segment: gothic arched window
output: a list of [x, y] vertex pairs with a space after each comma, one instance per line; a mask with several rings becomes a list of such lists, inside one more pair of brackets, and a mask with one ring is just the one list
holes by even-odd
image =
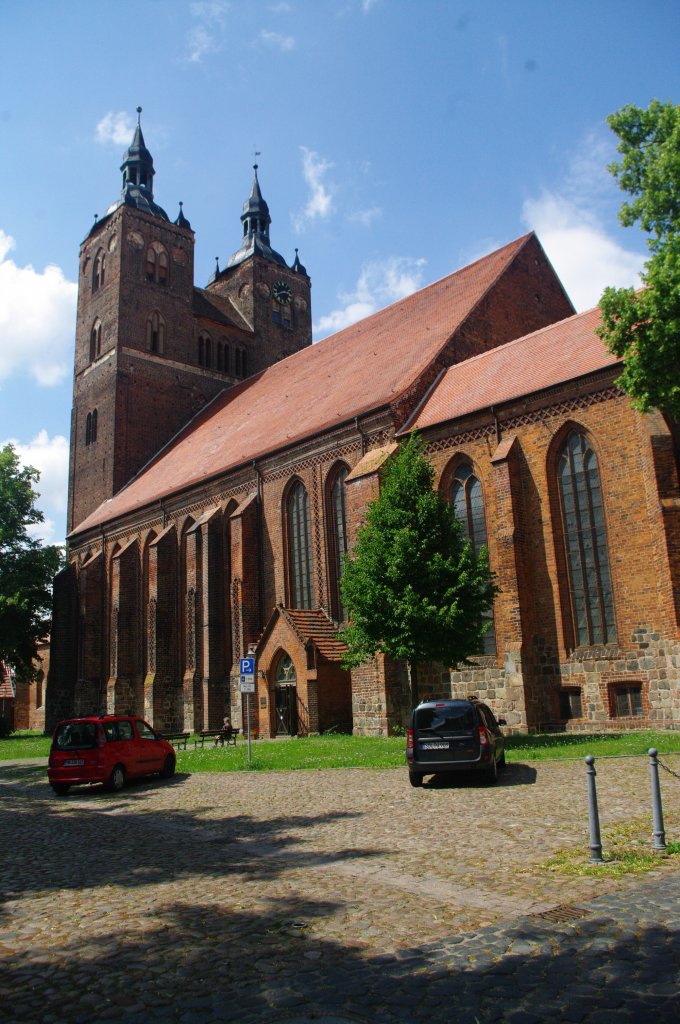
[[343, 565], [343, 558], [348, 549], [348, 536], [347, 529], [345, 484], [349, 471], [346, 466], [341, 466], [331, 479], [331, 484], [328, 491], [328, 514], [327, 523], [332, 610], [336, 619], [342, 621], [345, 617], [345, 610], [343, 606], [340, 588]]
[[290, 603], [293, 608], [311, 608], [313, 596], [312, 591], [312, 574], [309, 507], [309, 497], [302, 482], [297, 482], [290, 491], [287, 501], [287, 518], [288, 560], [290, 587]]
[[86, 420], [85, 443], [88, 446], [96, 441], [97, 437], [97, 411], [96, 409], [87, 414]]
[[96, 291], [103, 286], [105, 281], [105, 262], [106, 256], [104, 250], [99, 250], [95, 258], [93, 266], [93, 270], [92, 289], [94, 293]]
[[92, 362], [101, 355], [101, 344], [102, 326], [100, 321], [98, 318], [93, 324], [90, 337], [90, 362]]
[[154, 242], [147, 248], [146, 263], [146, 275], [147, 281], [162, 284], [166, 283], [168, 275], [168, 256], [166, 251], [159, 242]]
[[147, 348], [150, 352], [160, 354], [164, 352], [165, 336], [165, 321], [158, 311], [154, 311], [148, 319], [146, 328], [147, 336]]
[[572, 429], [559, 451], [557, 465], [564, 540], [569, 582], [569, 592], [573, 623], [574, 638], [577, 645], [588, 645], [611, 642], [616, 639], [613, 596], [609, 564], [602, 492], [597, 458], [585, 433]]
[[[456, 467], [450, 493], [450, 500], [457, 518], [461, 523], [472, 545], [474, 551], [477, 555], [481, 548], [487, 546], [487, 536], [484, 513], [482, 489], [479, 479], [474, 475], [472, 467], [469, 463], [463, 462]], [[492, 610], [487, 615], [492, 621], [483, 638], [483, 653], [488, 656], [496, 653], [495, 631]]]

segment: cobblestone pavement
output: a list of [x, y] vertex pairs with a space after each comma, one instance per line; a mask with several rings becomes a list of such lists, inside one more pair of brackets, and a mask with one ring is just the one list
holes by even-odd
[[[37, 1024], [242, 1022], [246, 1024], [343, 1024], [347, 1022], [479, 1024], [490, 1022], [678, 1022], [680, 1018], [680, 872], [665, 862], [644, 878], [605, 879], [557, 876], [539, 865], [560, 847], [587, 845], [586, 775], [582, 761], [511, 765], [496, 788], [468, 778], [410, 789], [405, 770], [341, 770], [277, 774], [179, 775], [172, 781], [144, 780], [115, 795], [96, 787], [75, 790], [61, 800], [47, 787], [44, 764], [0, 764], [0, 834], [3, 892], [0, 908], [0, 1019]], [[598, 795], [604, 834], [608, 825], [651, 815], [647, 758], [598, 759]], [[680, 833], [680, 779], [661, 777], [669, 838]], [[680, 770], [680, 756], [668, 756], [668, 764]]]

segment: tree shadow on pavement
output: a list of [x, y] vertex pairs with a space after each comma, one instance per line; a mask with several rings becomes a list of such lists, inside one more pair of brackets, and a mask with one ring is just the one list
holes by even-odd
[[[680, 936], [676, 928], [654, 923], [650, 916], [623, 925], [609, 903], [601, 912], [593, 902], [577, 922], [558, 924], [526, 918], [501, 930], [498, 925], [433, 945], [416, 944], [391, 956], [355, 943], [349, 934], [344, 944], [315, 937], [315, 924], [338, 909], [335, 904], [296, 897], [274, 900], [267, 912], [255, 913], [223, 903], [203, 905], [199, 898], [159, 908], [142, 903], [140, 915], [149, 925], [142, 933], [126, 931], [113, 901], [103, 891], [100, 911], [112, 921], [111, 933], [91, 938], [74, 924], [73, 937], [44, 949], [35, 948], [22, 956], [4, 955], [2, 988], [16, 1022], [55, 1021], [72, 1024], [100, 1021], [148, 1024], [159, 1022], [258, 1024], [332, 1017], [383, 1024], [468, 1024], [543, 1024], [546, 1020], [607, 1024], [613, 1020], [641, 1024], [677, 1024]], [[67, 893], [63, 913], [69, 913]]]

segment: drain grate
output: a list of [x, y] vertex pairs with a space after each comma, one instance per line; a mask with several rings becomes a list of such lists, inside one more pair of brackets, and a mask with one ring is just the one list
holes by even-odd
[[547, 921], [554, 923], [564, 923], [572, 921], [576, 921], [586, 917], [590, 914], [589, 910], [584, 908], [572, 905], [560, 905], [549, 910], [527, 915], [533, 919]]

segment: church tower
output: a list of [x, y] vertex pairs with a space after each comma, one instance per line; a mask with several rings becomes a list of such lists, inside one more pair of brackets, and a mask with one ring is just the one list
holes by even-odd
[[255, 173], [251, 192], [242, 210], [242, 243], [223, 272], [217, 269], [206, 289], [194, 287], [194, 234], [181, 206], [174, 223], [154, 199], [154, 164], [143, 137], [139, 115], [133, 139], [121, 162], [122, 186], [121, 196], [93, 226], [81, 246], [69, 473], [68, 532], [80, 525], [100, 504], [122, 489], [204, 404], [226, 388], [311, 343], [311, 283], [298, 257], [290, 268], [269, 243], [270, 214]]
[[199, 408], [226, 385], [222, 375], [208, 373], [196, 365], [193, 319], [194, 235], [181, 207], [174, 224], [153, 197], [154, 159], [145, 144], [139, 116], [133, 139], [122, 161], [122, 195], [93, 226], [81, 246], [70, 455], [68, 522], [69, 532], [130, 480]]
[[229, 259], [225, 271], [217, 270], [208, 285], [207, 292], [227, 297], [252, 329], [255, 341], [249, 373], [256, 372], [305, 347], [312, 344], [311, 299], [311, 282], [296, 252], [294, 263], [289, 267], [284, 258], [271, 247], [269, 232], [271, 219], [268, 206], [262, 195], [258, 178], [258, 165], [255, 164], [251, 191], [243, 206], [242, 219], [242, 245]]

